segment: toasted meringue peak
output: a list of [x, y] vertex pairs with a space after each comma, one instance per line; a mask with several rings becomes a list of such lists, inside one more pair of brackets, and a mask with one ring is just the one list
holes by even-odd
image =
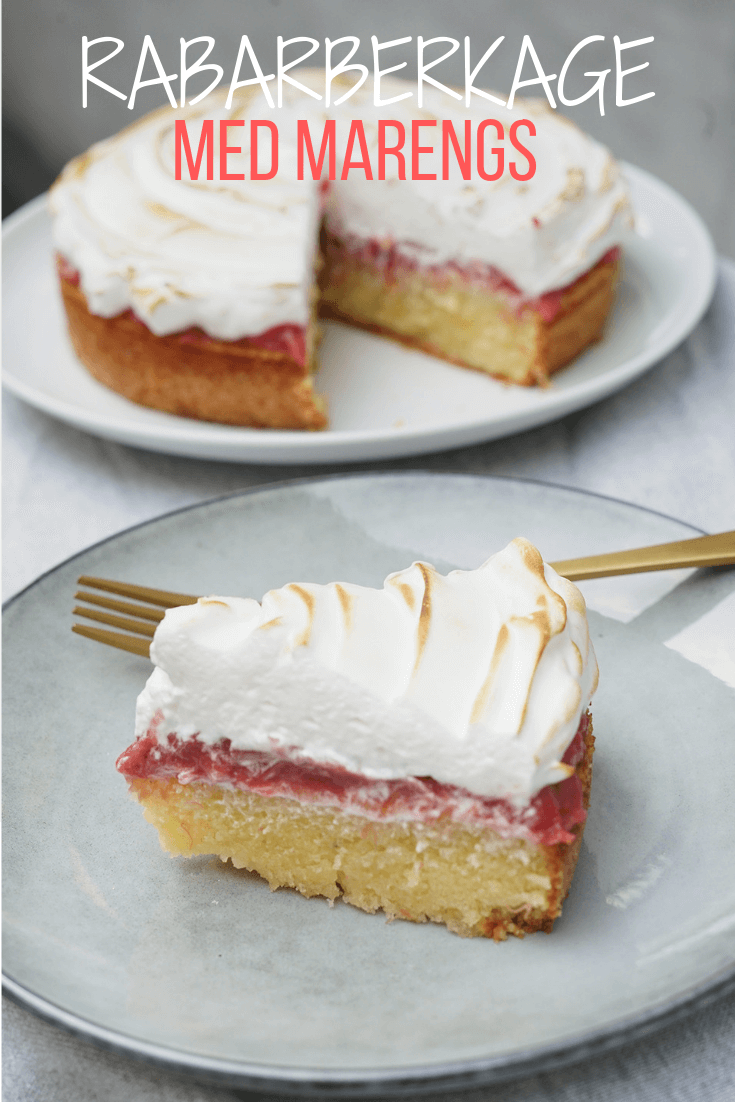
[[347, 583], [293, 583], [267, 593], [262, 600], [216, 597], [168, 611], [156, 632], [151, 652], [156, 667], [138, 701], [136, 729], [139, 736], [154, 726], [162, 743], [171, 732], [212, 745], [227, 738], [234, 749], [278, 751], [336, 765], [376, 779], [427, 775], [484, 796], [506, 798], [523, 807], [544, 786], [562, 780], [570, 771], [561, 761], [597, 683], [597, 665], [589, 637], [584, 602], [577, 588], [554, 572], [529, 542], [518, 538], [475, 571], [454, 571], [445, 576], [422, 562], [389, 576], [380, 590]]

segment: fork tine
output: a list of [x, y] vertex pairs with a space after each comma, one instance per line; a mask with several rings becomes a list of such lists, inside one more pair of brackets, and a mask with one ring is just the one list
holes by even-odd
[[81, 576], [78, 580], [78, 584], [136, 599], [166, 608], [197, 603], [198, 597], [186, 594], [134, 585], [117, 581], [89, 576]]
[[119, 612], [131, 613], [140, 619], [111, 615], [93, 608], [75, 607], [74, 614], [129, 631], [136, 634], [123, 634], [85, 625], [73, 624], [72, 631], [89, 639], [149, 658], [150, 640], [155, 631], [156, 623], [162, 619], [164, 614], [161, 609], [196, 603], [198, 598], [192, 595], [140, 586], [112, 580], [83, 575], [78, 580], [78, 584], [146, 602], [157, 607], [152, 608], [120, 601], [81, 591], [76, 594], [77, 599]]
[[153, 623], [137, 620], [127, 617], [114, 615], [95, 609], [88, 609], [78, 606], [73, 609], [73, 615], [79, 615], [92, 620], [151, 638], [152, 638], [157, 627]]
[[80, 590], [75, 593], [75, 599], [84, 601], [88, 604], [92, 604], [115, 611], [129, 614], [152, 621], [160, 622], [165, 614], [165, 610], [104, 597], [84, 590]]
[[71, 631], [101, 643], [105, 644], [146, 657], [150, 657], [150, 643], [145, 639], [131, 635], [125, 635], [83, 625], [74, 624]]

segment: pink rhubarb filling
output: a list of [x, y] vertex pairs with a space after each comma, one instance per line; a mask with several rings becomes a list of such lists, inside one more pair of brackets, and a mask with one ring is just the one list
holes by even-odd
[[[426, 777], [375, 780], [331, 764], [319, 763], [285, 753], [233, 750], [228, 739], [210, 747], [195, 737], [183, 741], [170, 733], [164, 743], [159, 742], [155, 724], [117, 759], [117, 769], [128, 778], [178, 781], [182, 785], [201, 783], [338, 808], [374, 820], [408, 820], [429, 823], [445, 820], [488, 827], [504, 838], [524, 838], [537, 844], [550, 845], [574, 841], [573, 827], [585, 821], [582, 784], [576, 774], [537, 793], [526, 808], [518, 808], [508, 801], [476, 795], [463, 788]], [[585, 714], [562, 761], [575, 767], [583, 757], [590, 718]]]
[[480, 261], [459, 262], [453, 261], [440, 265], [423, 265], [413, 257], [406, 255], [394, 241], [364, 240], [351, 236], [335, 236], [327, 233], [324, 248], [329, 264], [330, 280], [340, 281], [341, 270], [354, 261], [376, 271], [388, 285], [398, 283], [405, 274], [420, 271], [427, 274], [438, 286], [446, 286], [451, 279], [458, 277], [469, 284], [485, 288], [489, 293], [503, 297], [514, 314], [519, 317], [527, 310], [539, 314], [544, 322], [550, 323], [560, 311], [563, 294], [582, 280], [595, 268], [616, 262], [621, 250], [617, 246], [610, 249], [586, 272], [568, 284], [535, 297], [527, 296], [501, 271], [493, 266]]

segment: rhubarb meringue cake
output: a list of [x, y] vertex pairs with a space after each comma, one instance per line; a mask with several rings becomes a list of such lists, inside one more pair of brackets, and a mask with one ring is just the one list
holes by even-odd
[[136, 739], [116, 763], [169, 854], [188, 856], [211, 854], [262, 875], [273, 888], [286, 887], [416, 922], [435, 921], [464, 936], [505, 937], [551, 929], [571, 884], [587, 812], [594, 741], [588, 705], [597, 683], [597, 665], [589, 636], [584, 600], [575, 586], [555, 573], [527, 540], [517, 539], [477, 569], [440, 574], [422, 561], [388, 577], [380, 590], [347, 583], [293, 583], [254, 599], [213, 597], [166, 612], [151, 647], [154, 670], [137, 702]]
[[[271, 179], [251, 179], [250, 122], [269, 118], [270, 111], [259, 88], [239, 89], [229, 109], [219, 92], [195, 106], [157, 111], [70, 162], [51, 191], [58, 273], [72, 342], [80, 359], [98, 380], [137, 403], [189, 417], [255, 427], [317, 429], [327, 426], [326, 406], [313, 387], [318, 332], [314, 312], [388, 336], [454, 363], [519, 384], [546, 384], [551, 374], [600, 337], [613, 300], [621, 246], [633, 225], [628, 190], [610, 153], [570, 122], [535, 100], [517, 100], [512, 110], [492, 107], [504, 137], [484, 131], [487, 103], [464, 109], [431, 88], [420, 111], [409, 98], [378, 109], [363, 89], [329, 112], [335, 122], [335, 179], [313, 179], [299, 134], [299, 119], [307, 119], [316, 157], [328, 113], [288, 86], [278, 113], [278, 171]], [[201, 138], [206, 120], [213, 120], [211, 161], [221, 165], [220, 122], [230, 126], [226, 178], [206, 179]], [[176, 180], [176, 120], [185, 120], [192, 159], [200, 151], [198, 177], [194, 180], [179, 147], [181, 178]], [[382, 123], [416, 136], [398, 157], [381, 147]], [[355, 116], [363, 126], [365, 165], [354, 164], [352, 125]], [[412, 84], [386, 79], [385, 96], [413, 95]], [[299, 76], [324, 90], [315, 74]]]

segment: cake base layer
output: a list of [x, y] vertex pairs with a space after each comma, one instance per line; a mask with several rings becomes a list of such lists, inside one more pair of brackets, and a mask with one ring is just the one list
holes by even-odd
[[91, 313], [81, 288], [62, 276], [60, 283], [72, 343], [79, 359], [97, 380], [136, 404], [195, 419], [241, 426], [292, 429], [323, 429], [327, 423], [323, 400], [313, 392], [311, 377], [315, 323], [308, 326], [305, 365], [286, 353], [243, 342], [225, 342], [209, 338], [199, 341], [186, 340], [183, 334], [157, 336], [128, 312], [107, 319]]
[[440, 272], [411, 266], [400, 261], [373, 263], [362, 251], [351, 249], [333, 236], [323, 242], [325, 262], [320, 278], [320, 314], [394, 339], [458, 365], [472, 368], [520, 385], [545, 384], [554, 371], [560, 369], [591, 344], [599, 340], [612, 305], [619, 268], [617, 252], [607, 256], [571, 285], [545, 298], [543, 308], [533, 303], [517, 303], [518, 293], [510, 294], [449, 266]]
[[[541, 930], [550, 931], [568, 891], [580, 849], [583, 825], [574, 828], [574, 842], [540, 846], [521, 838], [503, 838], [490, 829], [462, 823], [373, 820], [330, 807], [204, 783], [181, 784], [173, 779], [158, 780], [129, 777], [130, 790], [142, 805], [147, 819], [157, 827], [162, 846], [171, 854], [189, 856], [212, 854], [262, 875], [273, 889], [291, 886], [306, 896], [344, 897], [345, 901], [371, 913], [381, 909], [391, 918], [442, 923], [461, 936], [484, 936], [499, 940]], [[585, 753], [576, 770], [584, 788], [584, 807], [588, 807], [594, 739], [589, 728], [585, 738]]]

